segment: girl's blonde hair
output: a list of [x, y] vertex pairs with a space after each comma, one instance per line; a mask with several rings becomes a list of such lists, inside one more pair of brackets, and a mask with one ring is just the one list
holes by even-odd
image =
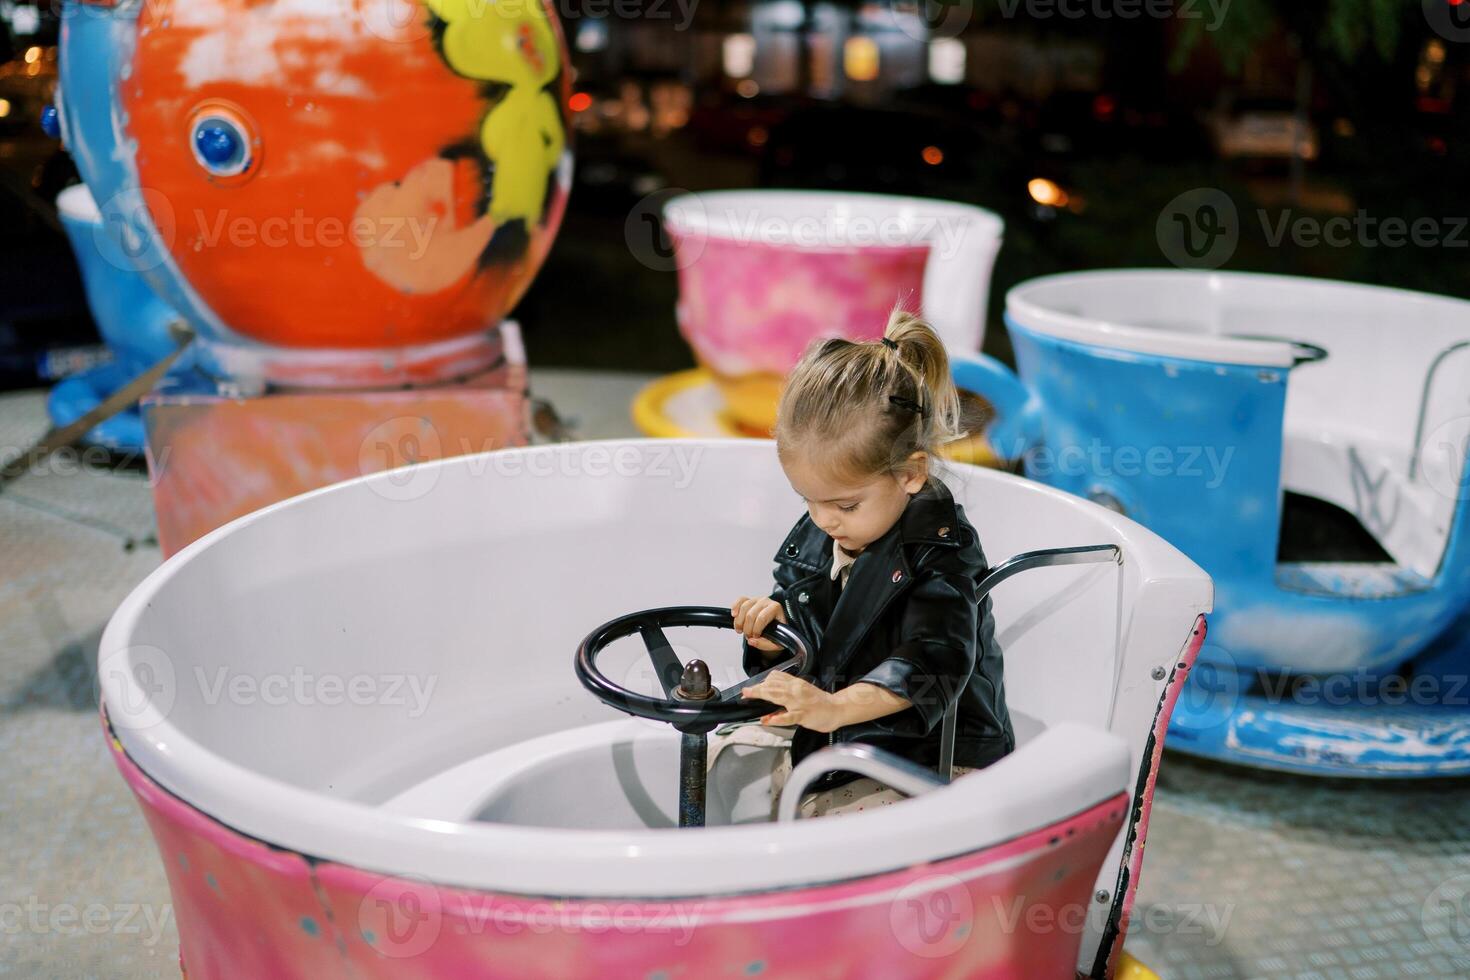
[[946, 349], [936, 332], [925, 320], [899, 305], [892, 310], [881, 341], [855, 342], [839, 338], [814, 341], [787, 379], [780, 401], [774, 433], [781, 453], [795, 452], [812, 459], [837, 478], [856, 481], [905, 470], [914, 451], [924, 451], [932, 457], [943, 444], [965, 437], [961, 402], [951, 376]]

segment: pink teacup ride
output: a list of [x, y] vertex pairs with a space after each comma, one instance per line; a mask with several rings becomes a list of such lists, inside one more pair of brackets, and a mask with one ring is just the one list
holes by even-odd
[[[905, 787], [910, 799], [869, 812], [808, 820], [769, 820], [769, 768], [725, 752], [708, 774], [701, 827], [682, 819], [681, 764], [691, 733], [640, 715], [632, 699], [669, 700], [647, 652], [610, 621], [649, 607], [720, 602], [767, 586], [771, 554], [788, 529], [794, 504], [770, 441], [724, 439], [596, 442], [500, 451], [383, 472], [294, 498], [239, 519], [178, 552], [133, 592], [110, 622], [98, 655], [104, 719], [115, 761], [137, 797], [167, 869], [188, 977], [401, 978], [944, 977], [1021, 978], [1147, 976], [1121, 953], [1139, 876], [1165, 725], [1202, 641], [1213, 589], [1205, 572], [1152, 532], [1096, 504], [1000, 472], [954, 464], [944, 476], [994, 557], [992, 596], [1019, 748], [994, 766], [953, 779], [825, 749], [794, 772], [862, 766]], [[657, 661], [703, 659], [725, 694], [744, 679], [733, 632], [684, 628], [641, 628]], [[586, 685], [589, 653], [601, 679], [633, 699], [593, 697]]]
[[953, 353], [978, 352], [983, 341], [991, 275], [1005, 225], [999, 216], [977, 207], [949, 201], [859, 193], [773, 190], [733, 190], [679, 195], [664, 205], [664, 226], [673, 244], [680, 285], [677, 322], [703, 370], [659, 382], [634, 410], [641, 426], [652, 435], [703, 430], [769, 435], [782, 382], [809, 343], [821, 337], [877, 340], [896, 301], [925, 314]]

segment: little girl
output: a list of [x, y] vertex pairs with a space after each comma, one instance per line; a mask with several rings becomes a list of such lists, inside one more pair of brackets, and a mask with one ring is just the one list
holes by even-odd
[[[807, 508], [776, 552], [775, 589], [768, 597], [740, 597], [732, 606], [735, 628], [745, 635], [744, 668], [749, 676], [787, 656], [760, 635], [773, 620], [788, 624], [808, 639], [814, 652], [803, 679], [778, 671], [742, 694], [782, 706], [756, 723], [726, 727], [710, 738], [710, 763], [730, 745], [745, 744], [779, 748], [772, 776], [772, 813], [791, 768], [815, 750], [844, 741], [870, 744], [932, 768], [939, 762], [941, 719], [958, 698], [954, 776], [991, 764], [1014, 749], [1015, 740], [1004, 694], [1002, 656], [995, 639], [989, 598], [976, 602], [975, 586], [988, 567], [974, 528], [931, 468], [938, 446], [962, 436], [959, 401], [943, 344], [925, 321], [897, 307], [881, 341], [857, 343], [835, 338], [814, 343], [791, 374], [782, 393], [775, 432], [779, 459], [789, 481]], [[845, 770], [822, 777], [802, 800], [803, 816], [848, 813], [901, 800], [901, 793]]]

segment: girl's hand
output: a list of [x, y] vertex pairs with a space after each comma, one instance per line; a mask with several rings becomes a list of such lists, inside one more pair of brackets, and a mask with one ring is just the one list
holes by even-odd
[[760, 720], [763, 725], [796, 725], [818, 732], [831, 732], [842, 725], [842, 718], [834, 695], [827, 692], [805, 680], [783, 672], [777, 672], [769, 675], [759, 683], [742, 690], [742, 698], [753, 698], [765, 700], [781, 705], [784, 710], [764, 716]]
[[770, 652], [782, 650], [780, 646], [774, 642], [766, 639], [761, 635], [772, 621], [787, 624], [785, 613], [780, 603], [766, 596], [760, 597], [741, 597], [731, 607], [734, 628], [744, 634], [749, 645], [759, 650]]

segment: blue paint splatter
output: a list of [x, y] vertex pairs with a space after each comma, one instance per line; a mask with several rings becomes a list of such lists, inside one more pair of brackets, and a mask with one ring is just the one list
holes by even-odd
[[319, 935], [319, 926], [310, 916], [301, 918], [300, 923], [301, 927], [308, 935], [315, 936]]

